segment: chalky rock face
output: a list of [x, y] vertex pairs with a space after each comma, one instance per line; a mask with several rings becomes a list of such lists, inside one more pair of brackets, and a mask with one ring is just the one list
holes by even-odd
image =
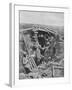
[[63, 29], [62, 27], [59, 31], [58, 26], [57, 28], [53, 27], [55, 28], [50, 28], [50, 26], [37, 25], [33, 24], [25, 24], [20, 28], [19, 35], [19, 79], [27, 79], [40, 78], [59, 77], [64, 77], [64, 34]]

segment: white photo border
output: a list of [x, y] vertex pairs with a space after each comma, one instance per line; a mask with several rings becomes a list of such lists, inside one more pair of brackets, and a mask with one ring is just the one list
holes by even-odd
[[[70, 63], [69, 58], [70, 57], [69, 54], [70, 48], [68, 47], [70, 47], [69, 43], [70, 45], [69, 39], [70, 39], [69, 24], [68, 25], [69, 19], [68, 20], [69, 14], [69, 8], [65, 7], [60, 8], [58, 7], [59, 8], [56, 7], [38, 6], [25, 5], [17, 4], [13, 4], [12, 7], [12, 62], [11, 60], [12, 64], [12, 70], [11, 68], [12, 73], [10, 74], [12, 74], [11, 79], [12, 77], [11, 86], [47, 86], [49, 84], [55, 84], [60, 83], [58, 84], [65, 83], [69, 83], [70, 81], [70, 65], [69, 61]], [[63, 77], [59, 78], [52, 78], [36, 79], [29, 79], [19, 80], [19, 10], [35, 11], [40, 11], [47, 12], [51, 11], [49, 12], [64, 12], [64, 77], [62, 78]]]

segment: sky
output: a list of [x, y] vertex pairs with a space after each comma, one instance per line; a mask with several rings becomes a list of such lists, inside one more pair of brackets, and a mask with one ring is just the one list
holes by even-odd
[[20, 23], [25, 23], [38, 24], [50, 25], [57, 26], [64, 26], [64, 13], [62, 12], [41, 12], [27, 11], [20, 11]]

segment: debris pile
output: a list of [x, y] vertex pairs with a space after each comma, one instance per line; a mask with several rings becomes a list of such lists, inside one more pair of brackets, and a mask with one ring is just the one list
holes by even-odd
[[60, 33], [58, 33], [52, 30], [48, 29], [48, 27], [44, 27], [40, 25], [33, 25], [32, 28], [25, 28], [27, 29], [22, 28], [19, 33], [19, 78], [22, 79], [37, 78], [43, 78], [47, 77], [45, 78], [52, 77], [64, 77], [64, 38], [63, 33], [61, 37]]

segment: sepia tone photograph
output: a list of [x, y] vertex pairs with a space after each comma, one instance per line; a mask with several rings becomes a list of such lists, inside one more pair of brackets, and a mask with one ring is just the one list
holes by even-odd
[[20, 80], [27, 79], [31, 79], [48, 78], [57, 78], [64, 77], [64, 12], [57, 12], [35, 11], [30, 11], [20, 10], [19, 13], [19, 78]]

